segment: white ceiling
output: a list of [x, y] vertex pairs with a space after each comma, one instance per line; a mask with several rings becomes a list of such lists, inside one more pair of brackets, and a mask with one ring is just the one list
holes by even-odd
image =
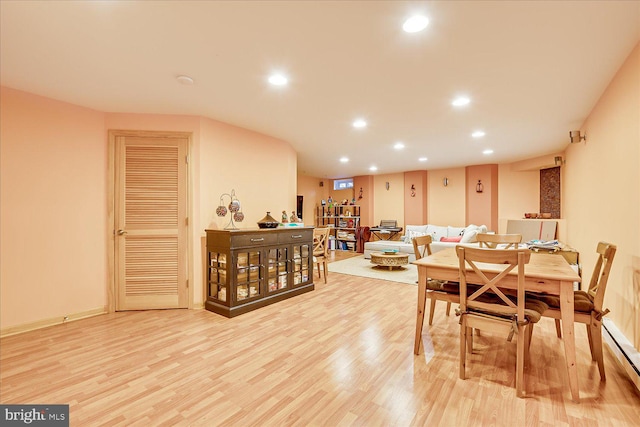
[[[298, 171], [311, 176], [337, 178], [370, 174], [369, 165], [376, 165], [379, 173], [507, 162], [563, 151], [568, 144], [568, 131], [579, 128], [640, 37], [640, 1], [442, 1], [420, 2], [382, 1], [42, 1], [1, 1], [0, 84], [106, 112], [173, 114], [205, 116], [289, 141], [298, 152]], [[415, 11], [427, 14], [431, 23], [424, 32], [411, 34], [401, 31], [402, 22]], [[274, 69], [290, 75], [288, 87], [270, 87], [265, 80]], [[473, 100], [468, 107], [457, 110], [449, 104], [457, 94], [466, 94]], [[364, 117], [370, 126], [359, 131], [350, 126], [356, 117]], [[181, 73], [194, 78], [195, 84], [188, 87], [175, 81]], [[482, 140], [474, 140], [469, 134], [479, 128], [487, 133]], [[391, 148], [397, 140], [405, 143], [402, 153]], [[488, 157], [481, 152], [488, 147], [495, 151]], [[344, 165], [338, 161], [343, 155], [351, 160]], [[429, 159], [424, 164], [417, 161], [422, 155]]]

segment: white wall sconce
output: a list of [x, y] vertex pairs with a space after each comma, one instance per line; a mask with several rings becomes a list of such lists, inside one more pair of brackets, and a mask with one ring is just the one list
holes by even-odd
[[570, 137], [570, 142], [573, 143], [578, 143], [581, 141], [586, 141], [586, 135], [581, 135], [581, 134], [580, 130], [569, 131]]
[[390, 183], [388, 182], [385, 183], [386, 190], [389, 190], [390, 186]]
[[443, 179], [443, 186], [446, 186], [444, 187], [448, 186], [449, 182], [448, 178], [446, 177], [444, 178]]

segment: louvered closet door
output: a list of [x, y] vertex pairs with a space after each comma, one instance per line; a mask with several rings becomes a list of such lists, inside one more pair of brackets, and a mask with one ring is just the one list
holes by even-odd
[[165, 138], [118, 136], [116, 140], [116, 181], [115, 214], [116, 234], [115, 239], [116, 283], [117, 295], [116, 310], [130, 310], [168, 308], [186, 308], [188, 304], [187, 271], [186, 265], [187, 257], [186, 179], [187, 171], [186, 159], [188, 138]]

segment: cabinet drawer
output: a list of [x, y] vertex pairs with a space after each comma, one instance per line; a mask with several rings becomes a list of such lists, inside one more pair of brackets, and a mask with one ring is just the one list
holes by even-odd
[[312, 241], [313, 237], [313, 230], [286, 230], [288, 231], [278, 233], [278, 243], [282, 244], [286, 244], [307, 242]]
[[232, 248], [247, 247], [255, 247], [274, 244], [277, 244], [278, 241], [276, 233], [264, 232], [265, 233], [233, 236], [231, 240], [231, 244]]

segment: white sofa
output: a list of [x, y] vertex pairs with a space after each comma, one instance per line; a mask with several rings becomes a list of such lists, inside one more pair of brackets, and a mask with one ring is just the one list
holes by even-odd
[[[439, 226], [428, 224], [426, 225], [407, 225], [405, 228], [405, 234], [397, 241], [380, 240], [371, 242], [366, 242], [364, 246], [364, 255], [365, 259], [370, 259], [371, 252], [380, 252], [386, 249], [394, 249], [400, 252], [409, 254], [409, 263], [415, 260], [412, 238], [428, 234], [432, 236], [433, 240], [431, 247], [433, 253], [448, 247], [454, 247], [459, 244], [477, 244], [475, 237], [478, 233], [486, 233], [488, 228], [484, 225], [478, 226], [472, 224], [466, 227]], [[454, 241], [442, 241], [443, 239], [450, 240], [459, 238], [460, 242]]]

